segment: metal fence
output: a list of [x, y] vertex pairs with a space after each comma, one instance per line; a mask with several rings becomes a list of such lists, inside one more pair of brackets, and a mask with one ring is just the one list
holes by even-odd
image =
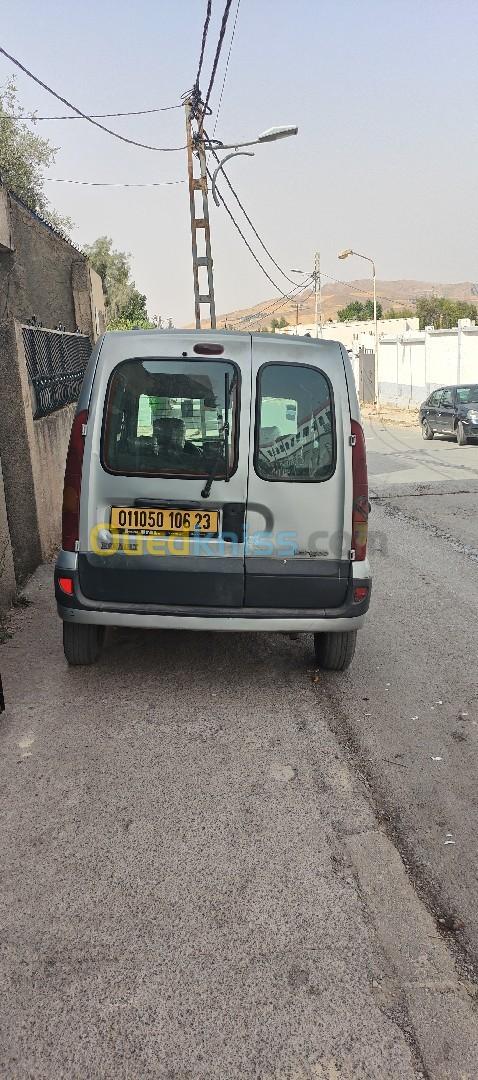
[[22, 326], [22, 333], [28, 372], [33, 389], [33, 401], [34, 419], [43, 417], [78, 399], [83, 378], [92, 348], [90, 340], [86, 335], [46, 329], [35, 326]]

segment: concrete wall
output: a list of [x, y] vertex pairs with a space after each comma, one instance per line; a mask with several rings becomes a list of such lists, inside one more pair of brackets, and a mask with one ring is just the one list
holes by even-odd
[[420, 404], [434, 389], [444, 385], [471, 381], [478, 382], [478, 327], [469, 320], [460, 320], [458, 327], [448, 330], [409, 331], [402, 334], [382, 337], [379, 342], [378, 367], [379, 401], [406, 407]]
[[88, 335], [93, 342], [105, 331], [105, 305], [101, 278], [89, 265], [86, 260], [82, 259], [72, 263], [71, 272], [71, 284], [76, 326], [81, 332]]
[[0, 185], [0, 451], [3, 473], [0, 469], [0, 559], [5, 545], [7, 567], [0, 579], [0, 602], [6, 602], [12, 593], [12, 567], [19, 586], [43, 559], [49, 557], [60, 542], [63, 474], [74, 406], [68, 406], [42, 419], [34, 421], [21, 327], [33, 317], [51, 330], [60, 324], [73, 333], [78, 329], [94, 342], [104, 328], [104, 301], [101, 281], [80, 251], [32, 212], [15, 196]]
[[2, 421], [0, 425], [0, 443], [3, 454], [3, 474], [10, 535], [16, 581], [20, 585], [42, 560], [49, 558], [61, 542], [61, 507], [65, 462], [75, 405], [69, 405], [41, 419], [34, 420], [21, 325], [15, 322], [11, 327], [6, 349], [0, 347], [0, 378], [2, 382]]
[[0, 448], [9, 525], [17, 581], [21, 583], [39, 564], [42, 555], [38, 523], [32, 455], [34, 440], [32, 411], [29, 385], [20, 326], [11, 319], [0, 324], [0, 375], [1, 397], [0, 424]]
[[27, 322], [33, 315], [47, 327], [53, 328], [60, 323], [73, 333], [76, 329], [76, 317], [71, 280], [73, 267], [76, 262], [85, 261], [73, 247], [36, 218], [12, 197], [10, 209], [15, 251], [13, 280], [10, 301], [10, 313], [23, 322]]
[[4, 187], [0, 187], [0, 250], [9, 251], [12, 249], [12, 242], [9, 201], [8, 194]]
[[42, 558], [47, 560], [61, 544], [61, 519], [63, 484], [66, 456], [72, 423], [76, 406], [72, 404], [33, 422], [33, 441], [32, 456], [34, 463], [34, 479], [38, 526]]
[[95, 341], [104, 328], [105, 307], [101, 281], [89, 265], [85, 255], [31, 211], [15, 196], [0, 185], [0, 296], [5, 298], [5, 314], [25, 323], [34, 317], [46, 327], [52, 329], [60, 324], [74, 333], [77, 328]]
[[16, 586], [12, 551], [3, 480], [2, 466], [0, 460], [0, 615], [9, 605], [16, 591]]
[[[323, 324], [321, 337], [327, 340], [338, 340], [347, 348], [358, 354], [359, 347], [374, 347], [375, 328], [373, 320], [351, 320], [344, 322], [328, 322]], [[397, 335], [412, 329], [418, 330], [419, 322], [418, 318], [390, 320], [381, 319], [377, 321], [378, 335]], [[312, 337], [316, 336], [316, 323], [312, 324], [301, 324], [275, 331], [279, 333], [302, 336], [308, 333]]]

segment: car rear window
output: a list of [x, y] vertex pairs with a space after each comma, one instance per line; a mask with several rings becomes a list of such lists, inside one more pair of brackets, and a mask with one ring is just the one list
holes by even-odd
[[236, 367], [231, 362], [176, 359], [132, 359], [119, 364], [111, 375], [106, 398], [102, 445], [102, 463], [107, 470], [116, 474], [187, 477], [206, 477], [213, 469], [215, 478], [225, 477], [227, 443], [229, 475], [234, 471], [236, 460], [239, 377]]
[[296, 364], [272, 364], [264, 365], [258, 375], [258, 398], [256, 432], [255, 470], [260, 478], [271, 481], [300, 482], [320, 482], [330, 478], [335, 469], [335, 433], [333, 400], [331, 386], [325, 374], [316, 368]]

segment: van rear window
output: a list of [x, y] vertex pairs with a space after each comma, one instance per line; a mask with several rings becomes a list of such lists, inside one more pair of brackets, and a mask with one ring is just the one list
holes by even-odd
[[179, 477], [206, 477], [214, 468], [214, 478], [225, 477], [226, 453], [227, 448], [230, 475], [234, 470], [236, 462], [238, 399], [238, 373], [234, 364], [223, 361], [210, 361], [155, 359], [131, 359], [118, 365], [110, 379], [106, 400], [102, 447], [102, 462], [107, 470], [116, 474]]
[[270, 364], [263, 366], [258, 375], [258, 400], [256, 434], [255, 470], [263, 480], [293, 482], [319, 482], [329, 479], [335, 469], [335, 444], [334, 413], [331, 386], [325, 374], [315, 368], [296, 364]]

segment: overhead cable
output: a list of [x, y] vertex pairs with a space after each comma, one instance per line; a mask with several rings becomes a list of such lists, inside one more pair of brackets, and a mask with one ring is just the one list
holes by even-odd
[[212, 4], [212, 0], [208, 0], [205, 20], [203, 28], [201, 47], [198, 69], [195, 81], [195, 87], [199, 89], [199, 83], [204, 57], [205, 48], [211, 14]]
[[217, 71], [218, 64], [223, 43], [232, 0], [226, 0], [226, 2], [220, 28], [218, 43], [215, 55], [209, 84], [203, 108], [202, 117], [206, 116], [208, 110], [209, 102], [215, 79]]
[[237, 323], [252, 322], [262, 318], [269, 318], [275, 311], [285, 307], [288, 302], [294, 303], [294, 293], [297, 294], [306, 288], [312, 279], [312, 277], [304, 282], [296, 286], [289, 295], [285, 297], [268, 304], [258, 311], [243, 316], [236, 320]]
[[[162, 107], [157, 107], [145, 109], [97, 114], [90, 113], [88, 119], [105, 118], [146, 115], [183, 108], [182, 102], [178, 104]], [[46, 121], [75, 120], [84, 119], [83, 116], [74, 114], [47, 116], [39, 116], [35, 114], [18, 114], [16, 115], [3, 113], [7, 119], [29, 121]]]
[[115, 131], [100, 123], [91, 116], [85, 113], [45, 83], [17, 59], [7, 52], [4, 48], [0, 46], [0, 53], [2, 54], [42, 88], [75, 112], [78, 116], [88, 121], [95, 126], [123, 142], [131, 145], [150, 150], [164, 152], [170, 152], [184, 150], [186, 146], [174, 147], [159, 147], [147, 144], [134, 140]]
[[[251, 229], [268, 257], [279, 271], [294, 287], [298, 283], [288, 275], [278, 263], [270, 252], [254, 225], [224, 169], [223, 168], [222, 173], [227, 184], [238, 204]], [[213, 151], [216, 160], [219, 161], [217, 154]]]
[[[282, 296], [288, 299], [288, 294], [284, 293], [283, 291], [272, 278], [262, 264], [257, 256], [237, 222], [228, 206], [216, 185], [216, 191], [227, 213], [253, 258], [266, 277], [273, 286]], [[213, 179], [208, 169], [208, 173], [209, 179]]]
[[44, 181], [49, 182], [61, 183], [92, 187], [135, 188], [152, 188], [177, 185], [186, 183], [185, 179], [167, 181], [153, 182], [93, 182], [66, 178], [44, 177]]
[[[324, 272], [321, 272], [321, 276], [326, 278], [336, 284], [339, 284], [355, 292], [366, 296], [370, 299], [372, 296], [372, 289], [366, 290], [360, 288], [356, 286], [351, 282], [342, 281]], [[376, 293], [378, 299], [386, 300], [387, 302], [395, 304], [401, 302], [394, 298], [388, 297], [383, 294]], [[412, 304], [417, 303], [417, 299], [412, 297], [405, 298], [404, 303], [410, 303]]]
[[236, 10], [230, 45], [226, 63], [223, 81], [218, 104], [216, 114], [213, 132], [213, 138], [214, 138], [221, 108], [228, 71], [231, 54], [233, 45], [238, 18], [241, 0], [238, 0]]

